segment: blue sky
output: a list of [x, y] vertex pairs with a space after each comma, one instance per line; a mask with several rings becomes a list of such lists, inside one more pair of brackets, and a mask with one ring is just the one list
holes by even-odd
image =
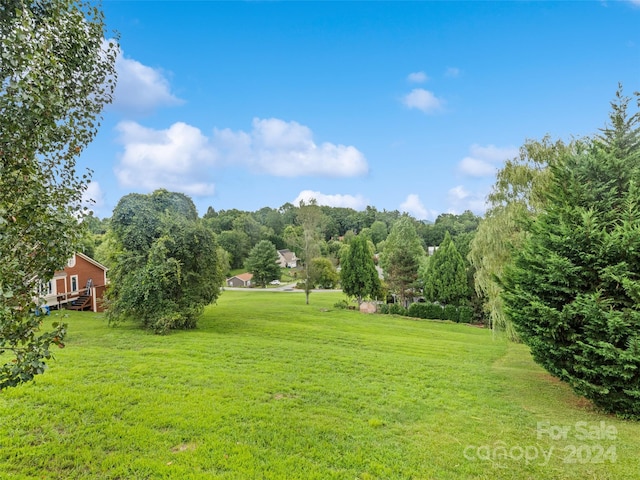
[[325, 205], [405, 211], [420, 219], [434, 220], [439, 213], [484, 212], [485, 198], [504, 159], [515, 156], [523, 141], [548, 135], [561, 139], [596, 133], [604, 124], [619, 81], [627, 94], [640, 89], [640, 0], [608, 2], [229, 2], [103, 1], [108, 29], [120, 35], [119, 83], [113, 104], [107, 108], [97, 139], [82, 155], [78, 165], [94, 169], [93, 180], [88, 193], [96, 202], [93, 208], [99, 217], [108, 217], [121, 197], [132, 192], [148, 193], [159, 187], [189, 194], [203, 215], [207, 207], [253, 211], [313, 197]]

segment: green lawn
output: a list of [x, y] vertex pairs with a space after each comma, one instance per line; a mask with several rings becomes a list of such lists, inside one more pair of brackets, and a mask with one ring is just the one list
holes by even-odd
[[[494, 339], [489, 331], [469, 326], [376, 315], [332, 308], [342, 296], [335, 293], [311, 293], [311, 305], [304, 305], [304, 294], [254, 291], [225, 291], [217, 304], [207, 309], [197, 330], [158, 337], [127, 325], [111, 329], [101, 314], [70, 313], [67, 348], [57, 351], [49, 370], [34, 383], [0, 393], [0, 478], [155, 479], [159, 478], [286, 479], [619, 479], [636, 478], [640, 469], [640, 424], [601, 414], [533, 364], [525, 347]], [[566, 438], [552, 439], [545, 431], [558, 432], [567, 428]], [[505, 446], [507, 458], [494, 455]], [[539, 421], [545, 430], [536, 435]]]

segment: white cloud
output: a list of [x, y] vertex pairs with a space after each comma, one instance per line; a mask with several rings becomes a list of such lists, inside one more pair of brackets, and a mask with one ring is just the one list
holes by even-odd
[[400, 206], [400, 211], [408, 213], [414, 217], [419, 220], [435, 219], [438, 213], [432, 210], [428, 210], [424, 205], [417, 194], [409, 194], [404, 202]]
[[124, 147], [124, 152], [116, 169], [116, 175], [121, 185], [150, 191], [159, 188], [180, 191], [193, 196], [211, 195], [214, 191], [214, 184], [208, 180], [208, 173], [216, 158], [215, 150], [211, 146], [207, 137], [203, 135], [199, 129], [181, 122], [176, 123], [165, 130], [155, 130], [144, 127], [134, 122], [127, 121], [118, 124], [117, 129], [121, 134], [120, 140]]
[[448, 199], [450, 206], [450, 213], [459, 214], [466, 210], [470, 210], [476, 214], [484, 214], [487, 208], [486, 195], [477, 193], [472, 193], [468, 191], [461, 185], [460, 185], [453, 188], [448, 191]]
[[214, 130], [214, 144], [218, 147], [224, 162], [230, 164], [245, 164], [255, 171], [281, 177], [315, 176], [332, 177], [350, 177], [368, 174], [368, 164], [363, 154], [353, 146], [338, 145], [327, 142], [318, 145], [314, 142], [312, 132], [308, 127], [293, 121], [289, 122], [274, 118], [266, 119], [253, 118], [251, 133], [241, 131], [235, 132], [229, 129]]
[[292, 203], [298, 206], [301, 200], [308, 202], [313, 199], [315, 199], [319, 205], [335, 207], [351, 208], [357, 210], [362, 210], [368, 205], [368, 201], [360, 195], [355, 196], [338, 194], [324, 194], [320, 192], [308, 190], [303, 190]]
[[408, 81], [414, 83], [422, 83], [426, 82], [429, 78], [426, 74], [425, 72], [421, 71], [417, 72], [414, 72], [409, 74], [407, 78]]
[[113, 107], [126, 113], [145, 114], [152, 112], [156, 107], [181, 105], [183, 101], [171, 93], [169, 82], [162, 71], [145, 65], [136, 60], [126, 57], [123, 51], [119, 49], [115, 64], [117, 75], [117, 83], [114, 95]]
[[518, 155], [518, 149], [514, 147], [497, 147], [494, 145], [481, 146], [474, 143], [470, 148], [470, 155], [462, 159], [458, 165], [458, 170], [464, 175], [474, 177], [485, 177], [494, 175], [501, 166], [503, 162]]
[[435, 113], [443, 107], [444, 101], [438, 98], [430, 91], [420, 88], [414, 89], [402, 99], [405, 106], [423, 111], [425, 113]]
[[459, 164], [459, 169], [463, 174], [474, 177], [482, 177], [494, 175], [497, 171], [497, 166], [490, 163], [486, 161], [471, 157], [465, 157]]
[[89, 208], [98, 207], [98, 208], [104, 205], [104, 193], [101, 188], [100, 184], [96, 181], [91, 181], [88, 185], [82, 196], [82, 204]]
[[445, 72], [445, 77], [454, 78], [460, 77], [459, 76], [461, 72], [459, 68], [453, 67], [448, 67]]
[[215, 130], [210, 139], [197, 128], [182, 122], [175, 123], [163, 131], [145, 127], [133, 121], [122, 121], [116, 127], [120, 134], [119, 141], [124, 148], [115, 172], [121, 186], [150, 191], [161, 187], [195, 196], [211, 195], [214, 191], [214, 184], [211, 178], [213, 167], [232, 166], [245, 167], [257, 172], [275, 176], [290, 177], [302, 176], [345, 177], [363, 175], [368, 172], [368, 165], [363, 154], [352, 146], [336, 145], [331, 143], [315, 144], [311, 130], [306, 126], [277, 119], [254, 119], [252, 132], [234, 131], [229, 129]]

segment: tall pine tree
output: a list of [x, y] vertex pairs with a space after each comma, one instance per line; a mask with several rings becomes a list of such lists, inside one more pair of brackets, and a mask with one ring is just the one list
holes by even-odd
[[360, 305], [365, 298], [374, 298], [379, 295], [381, 290], [379, 277], [373, 259], [373, 253], [370, 249], [368, 239], [363, 235], [358, 235], [353, 238], [346, 252], [341, 259], [341, 266], [340, 275], [342, 288], [344, 293], [351, 297], [356, 297]]
[[446, 232], [444, 240], [429, 261], [424, 280], [424, 293], [426, 298], [431, 301], [454, 305], [463, 305], [469, 302], [470, 293], [464, 260], [458, 251], [448, 232]]
[[528, 236], [513, 265], [507, 268], [503, 280], [505, 309], [523, 340], [530, 346], [534, 359], [555, 376], [569, 383], [574, 390], [607, 411], [640, 419], [640, 265], [640, 114], [627, 116], [628, 100], [619, 90], [610, 118], [611, 125], [580, 152], [550, 164], [550, 180], [545, 199], [545, 210], [531, 223]]

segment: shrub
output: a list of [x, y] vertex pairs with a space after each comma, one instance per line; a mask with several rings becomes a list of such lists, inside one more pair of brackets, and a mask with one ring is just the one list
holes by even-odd
[[344, 299], [334, 304], [334, 308], [343, 309], [348, 309], [349, 307], [350, 306], [348, 301]]
[[459, 322], [459, 316], [458, 307], [457, 307], [453, 305], [446, 305], [443, 310], [443, 319], [455, 322]]
[[474, 310], [470, 307], [462, 306], [458, 308], [459, 318], [459, 322], [462, 323], [471, 323], [473, 319], [474, 315]]
[[412, 303], [409, 308], [408, 312], [409, 316], [418, 318], [422, 318], [424, 319], [429, 318], [426, 316], [427, 308], [427, 304], [423, 303]]
[[406, 308], [399, 304], [392, 304], [388, 306], [389, 308], [389, 313], [392, 314], [404, 316], [408, 316], [408, 311]]
[[443, 308], [441, 305], [434, 303], [426, 303], [427, 316], [424, 318], [440, 320], [444, 318], [443, 313]]

